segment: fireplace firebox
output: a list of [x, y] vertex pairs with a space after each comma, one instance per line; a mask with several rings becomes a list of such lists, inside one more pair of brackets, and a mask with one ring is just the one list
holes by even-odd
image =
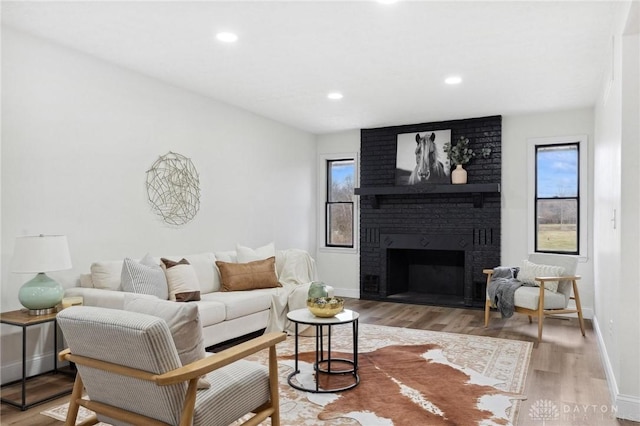
[[470, 303], [473, 298], [473, 286], [471, 280], [471, 274], [467, 274], [467, 249], [472, 247], [472, 236], [458, 233], [449, 233], [440, 235], [412, 234], [381, 234], [382, 245], [385, 246], [382, 273], [386, 297], [392, 300], [417, 302], [452, 306], [464, 306], [466, 302]]
[[388, 292], [391, 297], [404, 293], [430, 296], [437, 299], [446, 298], [454, 301], [463, 302], [464, 296], [465, 267], [465, 258], [464, 251], [456, 250], [428, 250], [406, 249], [391, 249], [387, 256], [387, 268]]

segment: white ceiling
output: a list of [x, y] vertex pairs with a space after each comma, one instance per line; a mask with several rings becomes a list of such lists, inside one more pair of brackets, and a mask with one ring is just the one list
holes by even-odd
[[[603, 71], [610, 58], [611, 36], [620, 2], [456, 1], [403, 1], [389, 6], [373, 1], [253, 1], [171, 1], [165, 2], [131, 1], [34, 2], [2, 0], [2, 24], [32, 33], [150, 76], [313, 133], [326, 133], [344, 130], [502, 114], [506, 115], [593, 106], [600, 88]], [[222, 29], [238, 33], [239, 41], [231, 46], [215, 41], [214, 34]], [[461, 75], [463, 84], [448, 87], [442, 80], [451, 73]], [[341, 91], [345, 98], [335, 102], [326, 98], [328, 91]]]

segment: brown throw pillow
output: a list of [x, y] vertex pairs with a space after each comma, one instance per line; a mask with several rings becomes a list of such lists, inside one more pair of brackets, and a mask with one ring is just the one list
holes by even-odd
[[169, 290], [169, 299], [173, 301], [182, 302], [197, 301], [201, 300], [199, 282], [193, 266], [184, 258], [177, 262], [166, 258], [161, 258], [162, 264], [166, 277]]
[[222, 291], [239, 291], [266, 288], [281, 287], [275, 272], [275, 257], [271, 257], [266, 259], [245, 263], [232, 263], [217, 261], [215, 262], [220, 272]]

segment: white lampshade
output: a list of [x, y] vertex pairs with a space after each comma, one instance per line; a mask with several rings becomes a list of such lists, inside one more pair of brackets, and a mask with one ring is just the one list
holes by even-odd
[[36, 236], [17, 237], [16, 239], [12, 267], [12, 272], [17, 273], [36, 273], [65, 270], [72, 268], [67, 239], [65, 235], [40, 235]]

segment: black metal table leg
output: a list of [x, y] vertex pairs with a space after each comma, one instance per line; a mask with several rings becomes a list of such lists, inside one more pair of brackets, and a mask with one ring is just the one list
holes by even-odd
[[26, 370], [26, 328], [24, 325], [22, 328], [22, 372], [21, 395], [21, 410], [24, 411], [26, 410], [26, 383], [27, 379]]
[[[343, 311], [342, 315], [338, 314], [334, 319], [314, 318], [305, 308], [287, 313], [287, 318], [296, 324], [295, 329], [295, 367], [293, 372], [288, 375], [288, 384], [298, 390], [314, 393], [334, 393], [351, 389], [358, 385], [360, 380], [358, 373], [358, 313], [348, 310]], [[313, 368], [315, 386], [307, 389], [298, 382], [294, 383], [293, 378], [300, 373], [298, 362], [299, 353], [298, 336], [298, 323], [310, 325], [315, 327], [315, 361]], [[331, 353], [332, 335], [332, 326], [335, 325], [352, 323], [353, 352], [353, 359], [333, 358]], [[319, 385], [319, 378], [321, 374], [338, 375], [353, 375], [353, 382], [348, 385], [339, 388], [321, 389]], [[341, 362], [351, 366], [352, 368], [334, 371], [332, 367], [335, 362]], [[325, 357], [324, 342], [324, 326], [327, 326], [327, 348]]]

